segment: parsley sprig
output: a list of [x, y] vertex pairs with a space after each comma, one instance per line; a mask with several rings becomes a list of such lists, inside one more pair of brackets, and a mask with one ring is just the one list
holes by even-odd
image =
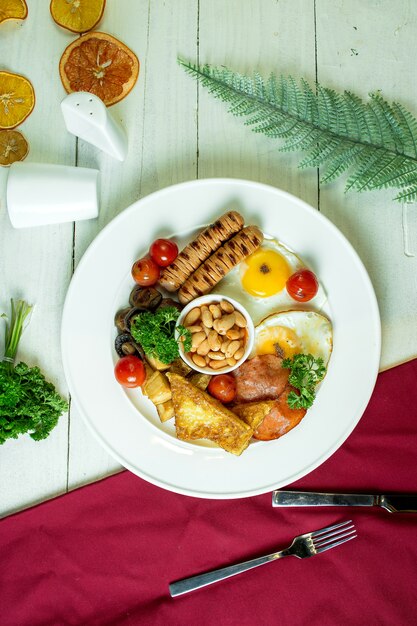
[[190, 331], [180, 324], [176, 329], [176, 322], [179, 316], [179, 311], [174, 307], [163, 307], [154, 312], [145, 311], [138, 314], [134, 319], [131, 325], [131, 333], [133, 337], [142, 347], [146, 355], [157, 358], [163, 363], [168, 364], [175, 360], [179, 355], [178, 343], [182, 341], [185, 353], [191, 349], [191, 335]]
[[289, 377], [289, 383], [300, 392], [291, 391], [288, 396], [287, 401], [290, 408], [296, 409], [303, 408], [307, 409], [312, 406], [315, 398], [315, 389], [317, 384], [323, 379], [326, 372], [326, 368], [322, 358], [316, 358], [310, 354], [298, 354], [291, 358], [287, 358], [283, 360], [282, 366], [291, 370]]
[[18, 345], [24, 328], [24, 324], [31, 311], [32, 307], [22, 300], [15, 302], [12, 298], [10, 319], [2, 315], [6, 319], [5, 350], [3, 360], [0, 360], [0, 445], [10, 438], [17, 438], [20, 434], [29, 433], [31, 438], [37, 441], [46, 438], [57, 423], [60, 416], [68, 407], [67, 402], [57, 393], [53, 384], [47, 381], [38, 367], [30, 367], [22, 362], [15, 365], [15, 361]]

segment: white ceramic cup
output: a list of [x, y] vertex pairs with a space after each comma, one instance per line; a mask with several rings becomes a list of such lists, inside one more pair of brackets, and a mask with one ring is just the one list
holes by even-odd
[[13, 227], [19, 228], [96, 218], [98, 214], [98, 181], [99, 171], [95, 169], [49, 164], [25, 163], [16, 162], [11, 165], [8, 177], [6, 194], [9, 217]]

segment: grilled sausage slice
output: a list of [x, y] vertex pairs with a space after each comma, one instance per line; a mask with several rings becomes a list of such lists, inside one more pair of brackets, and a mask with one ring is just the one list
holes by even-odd
[[277, 401], [258, 427], [254, 432], [253, 437], [256, 439], [266, 441], [276, 439], [284, 435], [300, 423], [306, 413], [306, 409], [302, 408], [298, 409], [293, 409], [288, 406], [287, 401], [288, 396], [291, 391], [296, 391], [289, 384]]
[[238, 368], [233, 372], [236, 382], [236, 394], [235, 401], [239, 403], [256, 402], [272, 400], [276, 400], [284, 390], [287, 384], [289, 375], [289, 370], [282, 367], [282, 358], [272, 354], [259, 355], [247, 360]]
[[171, 292], [176, 291], [200, 265], [204, 261], [226, 241], [242, 229], [244, 222], [243, 218], [238, 212], [232, 211], [223, 215], [211, 225], [205, 229], [189, 244], [180, 253], [172, 264], [163, 271], [159, 282], [162, 287]]
[[261, 244], [263, 240], [263, 234], [257, 226], [247, 226], [231, 239], [223, 245], [203, 263], [199, 267], [186, 281], [178, 292], [179, 299], [182, 304], [186, 304], [195, 298], [210, 292], [213, 287], [229, 272], [240, 262], [255, 251]]

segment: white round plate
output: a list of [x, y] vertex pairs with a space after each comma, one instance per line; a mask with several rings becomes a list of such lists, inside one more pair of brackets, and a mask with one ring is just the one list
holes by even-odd
[[[62, 332], [63, 361], [70, 392], [86, 421], [103, 445], [122, 465], [151, 483], [175, 492], [205, 498], [236, 498], [264, 493], [289, 484], [307, 474], [326, 460], [345, 440], [357, 424], [370, 398], [377, 377], [380, 354], [380, 319], [374, 291], [365, 269], [354, 249], [336, 227], [320, 213], [302, 201], [278, 189], [249, 181], [230, 179], [206, 179], [172, 186], [145, 197], [118, 215], [94, 240], [80, 262], [69, 288], [63, 313]], [[136, 390], [127, 391], [114, 380], [113, 369], [117, 358], [113, 348], [115, 333], [113, 322], [116, 311], [126, 305], [133, 283], [130, 273], [132, 263], [146, 252], [154, 238], [177, 236], [182, 243], [202, 227], [230, 208], [242, 213], [246, 222], [256, 224], [266, 233], [275, 237], [299, 254], [316, 273], [328, 296], [325, 312], [332, 320], [334, 347], [327, 374], [318, 392], [315, 403], [299, 425], [282, 438], [269, 442], [252, 442], [239, 458], [203, 442], [198, 444], [181, 442], [175, 438], [172, 424], [160, 424], [154, 406]]]

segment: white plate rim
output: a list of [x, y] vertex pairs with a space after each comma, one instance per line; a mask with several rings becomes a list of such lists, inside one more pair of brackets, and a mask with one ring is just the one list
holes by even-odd
[[[232, 499], [259, 495], [291, 483], [305, 476], [325, 462], [347, 439], [359, 422], [368, 404], [378, 376], [381, 347], [381, 326], [377, 299], [370, 279], [365, 267], [358, 254], [346, 237], [327, 217], [299, 198], [285, 191], [267, 184], [236, 178], [203, 178], [175, 184], [156, 191], [138, 200], [122, 211], [103, 228], [89, 245], [78, 264], [69, 286], [63, 309], [61, 333], [62, 359], [66, 378], [72, 398], [89, 429], [100, 443], [122, 466], [151, 483], [165, 489], [184, 495], [213, 499]], [[75, 284], [96, 248], [111, 229], [121, 221], [126, 219], [139, 208], [174, 191], [196, 186], [214, 185], [235, 185], [272, 192], [291, 202], [299, 205], [304, 210], [311, 213], [339, 238], [355, 260], [368, 291], [370, 312], [373, 318], [375, 347], [372, 366], [369, 372], [369, 394], [362, 401], [357, 410], [360, 416], [349, 424], [337, 440], [314, 462], [287, 477], [285, 483], [272, 482], [255, 489], [219, 493], [200, 489], [184, 488], [165, 480], [158, 479], [128, 462], [109, 442], [104, 439], [84, 408], [76, 392], [65, 348], [65, 331], [72, 293]]]

